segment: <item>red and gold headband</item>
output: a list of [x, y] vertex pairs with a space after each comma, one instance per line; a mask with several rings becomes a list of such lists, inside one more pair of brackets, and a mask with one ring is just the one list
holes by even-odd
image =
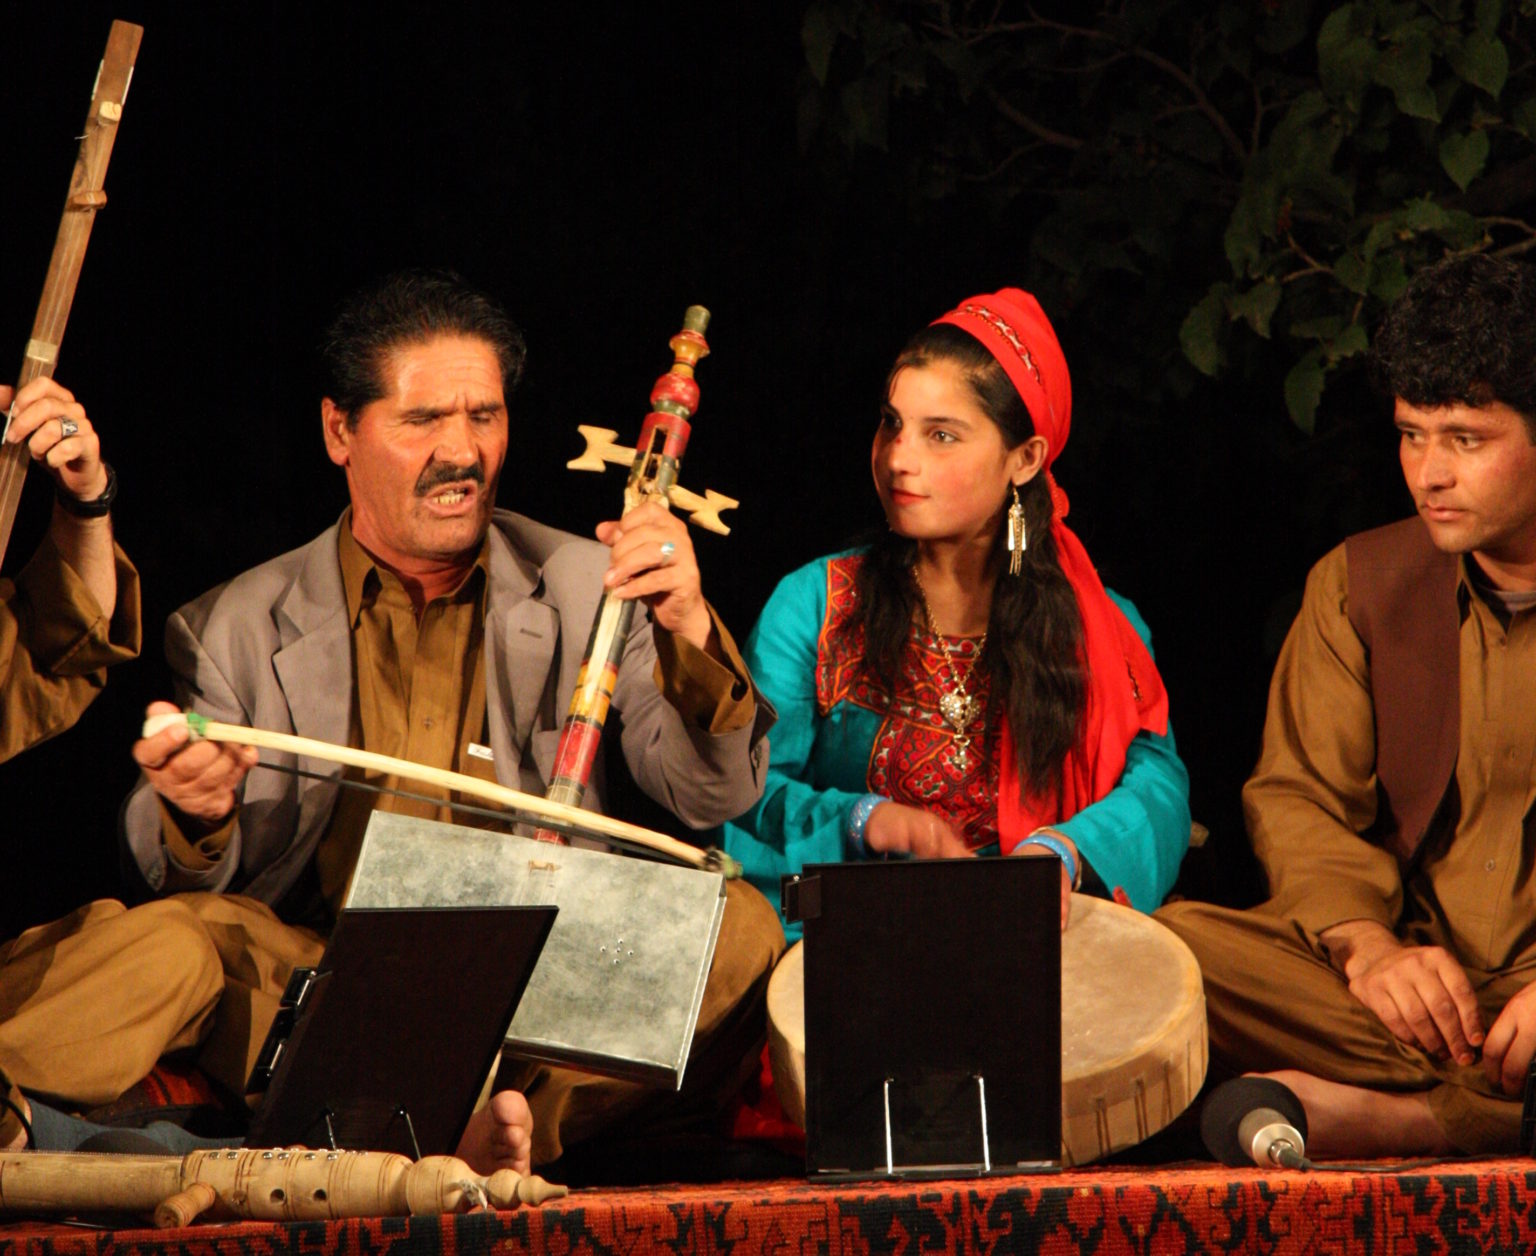
[[996, 293], [972, 297], [934, 322], [954, 325], [971, 334], [992, 354], [1010, 378], [1029, 412], [1037, 433], [1045, 438], [1049, 447], [1047, 466], [1057, 458], [1070, 432], [1071, 386], [1066, 360], [1053, 328], [1035, 297], [1019, 288], [1006, 288]]

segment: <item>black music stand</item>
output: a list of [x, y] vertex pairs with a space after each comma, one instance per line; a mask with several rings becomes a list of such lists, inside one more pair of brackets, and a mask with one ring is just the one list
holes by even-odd
[[783, 883], [786, 916], [804, 921], [807, 1175], [829, 1179], [980, 1175], [1046, 1167], [1059, 1161], [1061, 1143], [1060, 864], [1056, 859], [999, 858], [814, 865]]
[[332, 1148], [399, 1152], [413, 1157], [454, 1152], [558, 911], [552, 906], [525, 907], [344, 909], [318, 968], [297, 970], [247, 1089], [265, 1092], [246, 1139], [246, 1146]]

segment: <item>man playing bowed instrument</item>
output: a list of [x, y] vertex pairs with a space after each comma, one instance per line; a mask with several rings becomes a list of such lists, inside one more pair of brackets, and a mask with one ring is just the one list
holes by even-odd
[[[691, 827], [706, 828], [746, 808], [762, 791], [768, 715], [730, 638], [704, 600], [686, 525], [651, 503], [599, 528], [599, 546], [493, 507], [509, 439], [507, 400], [523, 369], [523, 338], [498, 305], [451, 275], [406, 271], [353, 296], [334, 319], [322, 346], [327, 385], [321, 420], [327, 454], [346, 474], [350, 506], [337, 524], [308, 545], [247, 572], [183, 608], [167, 624], [166, 647], [182, 703], [216, 720], [311, 736], [498, 780], [542, 794], [589, 627], [604, 586], [646, 603], [629, 637], [614, 694], [626, 762], [639, 785]], [[322, 934], [343, 899], [372, 808], [453, 820], [448, 807], [362, 793], [268, 771], [251, 776], [252, 749], [186, 741], [186, 729], [169, 729], [133, 747], [145, 777], [124, 808], [124, 840], [149, 886], [189, 904], [219, 944], [229, 984], [203, 1064], [229, 1086], [241, 1085], [290, 969], [320, 957]], [[689, 1081], [733, 1091], [739, 1066], [753, 1062], [751, 1006], [784, 943], [771, 907], [745, 884], [732, 883], [699, 1023]], [[643, 1102], [636, 1086], [543, 1068], [521, 1078], [533, 1107], [533, 1163], [542, 1165]]]
[[1158, 916], [1191, 946], [1204, 972], [1213, 1064], [1235, 1070], [1271, 1070], [1296, 1091], [1306, 1110], [1313, 1154], [1350, 1156], [1510, 1152], [1520, 1141], [1522, 1087], [1536, 1048], [1532, 857], [1536, 844], [1536, 432], [1536, 269], [1504, 259], [1478, 255], [1446, 260], [1420, 273], [1388, 314], [1371, 352], [1378, 380], [1395, 400], [1401, 464], [1418, 516], [1349, 539], [1318, 562], [1276, 667], [1259, 763], [1243, 794], [1248, 828], [1270, 879], [1271, 900], [1247, 913], [1187, 902], [1164, 908]]

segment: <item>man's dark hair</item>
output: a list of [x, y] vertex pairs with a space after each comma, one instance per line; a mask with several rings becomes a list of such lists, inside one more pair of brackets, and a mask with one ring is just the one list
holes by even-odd
[[441, 336], [464, 336], [483, 340], [493, 349], [499, 361], [504, 393], [509, 399], [522, 374], [526, 353], [523, 335], [497, 301], [467, 284], [459, 275], [449, 270], [413, 269], [396, 272], [362, 288], [344, 300], [328, 324], [319, 346], [324, 394], [347, 415], [348, 426], [355, 426], [362, 408], [386, 394], [385, 359], [401, 347], [424, 344]]
[[1536, 441], [1536, 268], [1507, 259], [1477, 254], [1448, 258], [1419, 272], [1386, 314], [1370, 354], [1371, 375], [1379, 388], [1417, 408], [1430, 409], [1456, 404], [1479, 408], [1499, 401], [1520, 413]]

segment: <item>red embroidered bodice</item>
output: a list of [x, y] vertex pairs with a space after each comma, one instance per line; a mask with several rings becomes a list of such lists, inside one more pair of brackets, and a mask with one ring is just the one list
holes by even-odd
[[816, 687], [818, 714], [823, 718], [840, 702], [848, 702], [881, 716], [867, 770], [867, 789], [896, 801], [942, 815], [964, 834], [973, 850], [997, 842], [998, 729], [989, 707], [989, 678], [978, 662], [977, 638], [946, 637], [953, 663], [982, 713], [973, 726], [970, 765], [963, 773], [952, 764], [953, 736], [938, 707], [941, 696], [954, 688], [954, 681], [938, 639], [915, 625], [901, 657], [900, 673], [894, 679], [872, 675], [865, 663], [865, 637], [858, 615], [854, 579], [863, 556], [851, 555], [831, 560], [828, 566], [827, 608], [818, 641]]

